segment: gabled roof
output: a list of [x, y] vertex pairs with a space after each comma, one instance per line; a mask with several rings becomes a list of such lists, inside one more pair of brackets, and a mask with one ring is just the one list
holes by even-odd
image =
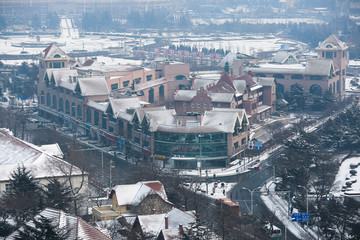
[[87, 96], [98, 96], [109, 95], [109, 91], [106, 82], [105, 77], [92, 77], [88, 78], [79, 78], [76, 87], [77, 89], [79, 86], [82, 96], [86, 97]]
[[272, 60], [274, 61], [272, 62], [284, 64], [288, 58], [292, 57], [297, 63], [299, 62], [296, 57], [292, 52], [282, 51], [278, 51], [274, 56]]
[[328, 49], [341, 50], [341, 49], [343, 50], [348, 48], [345, 43], [341, 41], [334, 35], [330, 35], [329, 37], [322, 42], [321, 41], [316, 49], [318, 50], [325, 49], [330, 50]]
[[145, 115], [144, 116], [147, 120], [149, 124], [149, 129], [151, 132], [155, 132], [157, 129], [159, 125], [165, 125], [176, 126], [175, 116], [176, 114], [175, 109], [171, 109], [167, 110], [161, 110], [155, 111], [157, 110], [151, 111], [145, 111]]
[[234, 88], [233, 83], [234, 78], [232, 76], [225, 72], [224, 71], [221, 75], [220, 80], [219, 78], [218, 84], [221, 83], [225, 83], [231, 87], [231, 88], [235, 90], [235, 86]]
[[202, 125], [203, 126], [212, 126], [216, 125], [222, 127], [224, 132], [228, 133], [232, 133], [234, 130], [237, 119], [238, 120], [241, 126], [242, 121], [246, 121], [248, 125], [250, 123], [249, 122], [247, 118], [246, 113], [244, 109], [243, 109], [221, 108], [215, 108], [211, 111], [206, 111], [203, 118]]
[[205, 89], [207, 89], [207, 87], [214, 85], [218, 82], [218, 80], [212, 79], [201, 79], [197, 78], [193, 81], [192, 88], [194, 90], [199, 90], [202, 86]]
[[[61, 149], [56, 145], [48, 145], [36, 146], [30, 143], [26, 142], [11, 135], [12, 133], [4, 129], [0, 129], [0, 181], [9, 181], [11, 173], [16, 170], [19, 166], [23, 166], [30, 170], [34, 178], [37, 179], [48, 177], [55, 177], [64, 176], [64, 170], [70, 170], [71, 165], [58, 157], [63, 155]], [[78, 167], [73, 166], [72, 171], [72, 175], [81, 175], [82, 173]]]
[[116, 116], [121, 112], [125, 114], [127, 109], [132, 108], [136, 109], [141, 107], [140, 101], [137, 97], [134, 97], [130, 98], [126, 98], [114, 99], [110, 99], [110, 103], [108, 106], [109, 109], [111, 107], [115, 117]]
[[[51, 220], [53, 225], [60, 228], [64, 228], [68, 230], [69, 234], [68, 239], [98, 240], [103, 239], [101, 240], [111, 239], [109, 232], [105, 229], [101, 229], [93, 226], [83, 220], [79, 217], [73, 216], [66, 213], [60, 210], [50, 208], [46, 208], [33, 218], [38, 220], [42, 217]], [[22, 229], [22, 227], [17, 230], [4, 239], [9, 240], [14, 240], [18, 233], [19, 229]], [[35, 227], [33, 220], [29, 221], [25, 224], [32, 227]]]
[[307, 75], [312, 75], [329, 76], [332, 69], [333, 72], [334, 68], [332, 60], [328, 59], [308, 59], [305, 69], [304, 74]]
[[147, 182], [139, 182], [135, 184], [118, 185], [113, 188], [110, 194], [109, 198], [111, 198], [114, 193], [116, 194], [117, 204], [120, 206], [127, 205], [131, 205], [136, 206], [142, 202], [149, 194], [156, 194], [160, 196], [163, 200], [168, 202], [166, 193], [164, 188], [161, 182], [157, 181], [149, 181]]
[[46, 59], [51, 59], [57, 54], [58, 54], [62, 57], [60, 58], [69, 58], [66, 54], [65, 52], [55, 45], [55, 43], [52, 43], [52, 44], [45, 49], [44, 49], [42, 53], [43, 53], [43, 57]]
[[176, 92], [174, 96], [174, 101], [190, 101], [196, 96], [197, 92], [197, 90], [180, 90], [176, 91]]
[[87, 66], [91, 66], [95, 61], [91, 59], [87, 59], [83, 64], [82, 66], [87, 67]]
[[[54, 79], [57, 86], [60, 86], [60, 83], [63, 82], [69, 83], [73, 83], [73, 79], [70, 80], [70, 77], [78, 77], [78, 73], [76, 70], [68, 68], [54, 68], [50, 69], [46, 69], [46, 74], [47, 74], [49, 79], [52, 77], [50, 76], [54, 76]], [[45, 79], [45, 74], [44, 77]]]
[[245, 80], [246, 84], [247, 87], [251, 88], [257, 85], [257, 82], [249, 75], [245, 75], [241, 76], [235, 79], [238, 80]]
[[109, 104], [109, 102], [98, 102], [90, 100], [86, 103], [87, 106], [100, 111], [102, 112], [106, 112], [106, 110]]
[[234, 97], [234, 93], [211, 93], [211, 92], [208, 94], [211, 99], [212, 102], [217, 103], [231, 103], [233, 101]]

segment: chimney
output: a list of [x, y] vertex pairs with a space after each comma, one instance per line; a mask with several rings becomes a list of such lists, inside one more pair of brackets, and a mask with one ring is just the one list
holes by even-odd
[[165, 217], [165, 229], [168, 229], [168, 217]]
[[153, 211], [153, 214], [156, 214], [156, 209], [151, 210]]
[[185, 212], [185, 207], [186, 206], [182, 205], [182, 211]]
[[183, 232], [183, 227], [181, 223], [179, 226], [179, 232], [181, 235], [185, 232]]

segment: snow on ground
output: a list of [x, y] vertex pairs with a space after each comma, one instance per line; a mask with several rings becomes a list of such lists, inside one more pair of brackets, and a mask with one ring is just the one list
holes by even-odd
[[[341, 196], [347, 193], [349, 193], [358, 197], [360, 197], [360, 170], [359, 166], [360, 162], [360, 156], [354, 156], [356, 157], [351, 157], [346, 159], [342, 162], [338, 172], [335, 179], [331, 192], [336, 196]], [[356, 169], [357, 173], [356, 175], [352, 175], [351, 176], [350, 171], [352, 168], [349, 166], [352, 165], [355, 171]], [[352, 183], [350, 187], [346, 187], [346, 192], [343, 188], [346, 182], [350, 182], [348, 184]]]
[[196, 191], [197, 193], [214, 199], [227, 197], [231, 198], [230, 194], [232, 193], [232, 188], [238, 183], [227, 183], [219, 181], [215, 181], [208, 184], [208, 189], [208, 193], [206, 193], [206, 186], [207, 184], [205, 182], [197, 183], [187, 183], [189, 182], [184, 183], [185, 187], [186, 187], [192, 191]]
[[[275, 189], [275, 185], [273, 181], [270, 181], [260, 190], [264, 193], [261, 196], [261, 198], [269, 210], [275, 214], [278, 219], [282, 222], [287, 229], [289, 231], [296, 236], [301, 239], [317, 239], [317, 235], [310, 229], [306, 229], [296, 222], [292, 222], [291, 218], [288, 214], [289, 211], [288, 206], [288, 201], [276, 194]], [[293, 212], [298, 212], [297, 209], [293, 209]], [[283, 196], [287, 198], [287, 194]], [[268, 192], [269, 194], [265, 193]]]

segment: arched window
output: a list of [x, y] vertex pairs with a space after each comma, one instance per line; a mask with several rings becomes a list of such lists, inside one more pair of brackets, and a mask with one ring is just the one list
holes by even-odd
[[283, 79], [286, 77], [282, 74], [274, 74], [273, 77], [277, 79]]
[[41, 104], [45, 104], [45, 96], [43, 91], [41, 91], [40, 102]]
[[55, 54], [53, 58], [61, 58], [61, 55], [59, 54]]
[[51, 98], [49, 92], [47, 95], [47, 100], [46, 98], [47, 102], [47, 106], [50, 107], [51, 105]]
[[339, 93], [341, 92], [341, 87], [340, 80], [337, 80], [336, 87], [336, 92]]
[[94, 123], [97, 127], [99, 124], [99, 115], [98, 111], [94, 111]]
[[297, 74], [293, 75], [292, 74], [291, 79], [297, 80], [300, 79], [303, 79], [303, 75]]
[[266, 75], [262, 73], [256, 73], [255, 76], [258, 77], [266, 77]]
[[154, 90], [152, 87], [149, 91], [149, 103], [154, 103]]
[[74, 118], [75, 117], [76, 111], [76, 106], [74, 102], [73, 102], [71, 106], [71, 114]]
[[53, 109], [57, 109], [57, 98], [54, 94], [53, 97], [52, 107]]
[[345, 90], [345, 78], [343, 78], [342, 85], [342, 90]]
[[59, 101], [59, 110], [62, 112], [64, 112], [64, 105], [63, 98], [60, 98]]
[[160, 99], [164, 99], [164, 87], [162, 84], [159, 88], [159, 95]]
[[329, 92], [333, 93], [332, 92], [332, 84], [330, 82], [329, 88]]
[[65, 103], [65, 112], [66, 114], [70, 114], [70, 105], [68, 100], [66, 100]]
[[77, 108], [77, 118], [80, 120], [82, 120], [82, 110], [81, 105], [78, 105]]
[[173, 79], [178, 80], [186, 80], [186, 77], [183, 75], [178, 75]]
[[333, 84], [333, 92], [335, 95], [336, 90], [335, 85], [335, 81]]
[[311, 86], [310, 89], [310, 93], [312, 94], [321, 96], [322, 94], [322, 88], [317, 84], [315, 84]]
[[92, 113], [91, 108], [87, 108], [86, 113], [86, 121], [89, 123], [91, 123], [91, 117]]

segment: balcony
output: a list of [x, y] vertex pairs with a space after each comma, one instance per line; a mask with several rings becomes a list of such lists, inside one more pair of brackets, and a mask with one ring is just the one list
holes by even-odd
[[116, 211], [112, 210], [112, 205], [105, 205], [97, 207], [98, 206], [96, 206], [92, 208], [93, 219], [94, 217], [95, 219], [96, 220], [111, 220], [119, 216], [120, 216], [120, 211]]

